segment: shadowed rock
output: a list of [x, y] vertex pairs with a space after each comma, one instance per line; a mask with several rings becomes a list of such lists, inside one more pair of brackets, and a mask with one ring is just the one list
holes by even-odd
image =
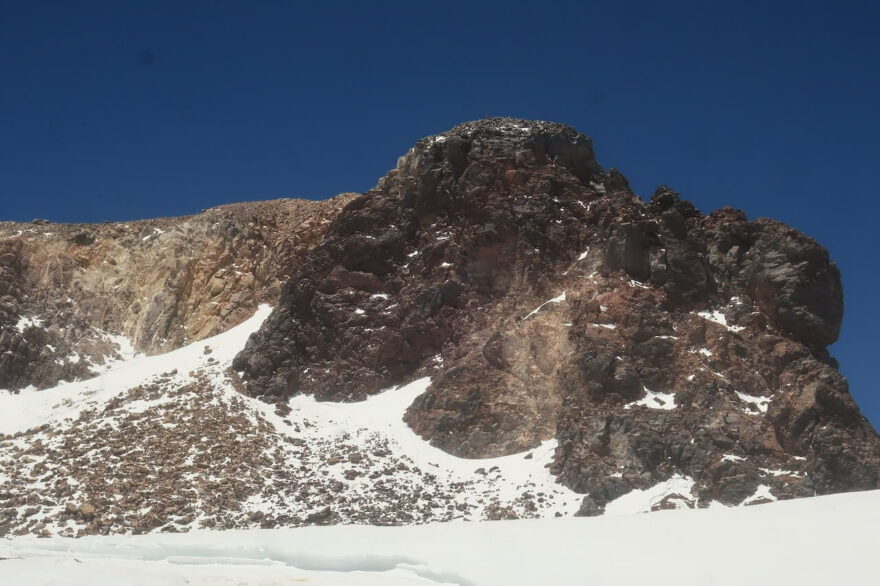
[[405, 419], [415, 431], [445, 451], [471, 458], [524, 451], [551, 437], [559, 441], [554, 471], [566, 485], [591, 495], [584, 514], [600, 512], [606, 503], [634, 488], [645, 488], [678, 474], [694, 477], [699, 499], [739, 504], [763, 483], [779, 498], [879, 486], [880, 441], [855, 404], [825, 347], [837, 338], [843, 313], [839, 271], [821, 245], [773, 220], [748, 221], [744, 213], [727, 208], [705, 216], [667, 187], [659, 188], [648, 204], [635, 196], [619, 171], [602, 171], [588, 138], [561, 124], [511, 119], [492, 119], [462, 124], [445, 133], [419, 141], [374, 188], [348, 204], [284, 286], [280, 305], [235, 361], [253, 395], [275, 400], [303, 392], [328, 400], [354, 400], [427, 374], [434, 383], [410, 407]]

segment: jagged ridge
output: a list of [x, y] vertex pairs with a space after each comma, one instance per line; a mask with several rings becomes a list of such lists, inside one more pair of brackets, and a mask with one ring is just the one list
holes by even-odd
[[299, 393], [349, 401], [428, 373], [434, 382], [409, 410], [406, 421], [425, 438], [453, 453], [477, 458], [521, 451], [553, 436], [560, 440], [554, 468], [566, 485], [586, 493], [584, 514], [595, 513], [616, 496], [684, 474], [697, 480], [688, 502], [741, 502], [763, 486], [780, 498], [879, 486], [880, 441], [860, 413], [825, 346], [837, 338], [843, 313], [839, 272], [821, 245], [773, 220], [748, 221], [743, 213], [726, 207], [706, 217], [668, 188], [659, 189], [648, 204], [636, 197], [619, 171], [604, 172], [595, 160], [590, 139], [561, 124], [510, 119], [493, 119], [467, 123], [419, 142], [375, 188], [349, 203], [285, 285], [278, 308], [235, 361], [251, 394], [277, 400]]
[[218, 206], [195, 216], [103, 224], [60, 224], [38, 219], [29, 224], [0, 222], [0, 389], [17, 390], [30, 385], [40, 388], [50, 387], [62, 380], [72, 381], [92, 377], [126, 354], [164, 352], [224, 331], [250, 317], [260, 302], [276, 302], [280, 289], [305, 251], [316, 244], [334, 216], [353, 194], [344, 194], [328, 201], [280, 200]]
[[[233, 364], [242, 378], [218, 363], [100, 392], [118, 396], [80, 417], [0, 437], [0, 485], [1, 530], [32, 533], [78, 527], [84, 531], [181, 530], [204, 523], [218, 527], [325, 522], [402, 522], [456, 518], [484, 510], [490, 519], [550, 512], [567, 492], [559, 486], [541, 493], [522, 482], [508, 500], [452, 492], [503, 480], [499, 469], [475, 463], [466, 478], [430, 493], [411, 491], [396, 509], [388, 504], [407, 478], [430, 478], [435, 461], [422, 470], [396, 468], [389, 460], [406, 458], [386, 451], [346, 462], [346, 475], [323, 479], [314, 468], [341, 464], [322, 455], [334, 442], [310, 437], [307, 424], [288, 411], [306, 396], [353, 402], [386, 388], [429, 376], [432, 384], [411, 404], [405, 419], [412, 429], [448, 453], [469, 458], [507, 455], [556, 445], [551, 470], [567, 487], [584, 495], [581, 514], [597, 514], [629, 497], [652, 494], [649, 508], [737, 504], [878, 486], [880, 450], [876, 433], [860, 414], [825, 347], [838, 336], [843, 307], [839, 273], [823, 248], [805, 236], [773, 220], [748, 221], [744, 213], [726, 208], [705, 216], [668, 188], [659, 188], [648, 204], [634, 195], [622, 174], [599, 166], [588, 138], [561, 124], [510, 119], [475, 121], [418, 142], [373, 190], [324, 202], [287, 201], [222, 206], [191, 218], [112, 225], [0, 224], [0, 385], [15, 388], [91, 376], [126, 335], [139, 351], [160, 352], [229, 328], [249, 316], [261, 300], [280, 304]], [[287, 448], [262, 418], [241, 417], [254, 404], [223, 398], [232, 385], [277, 405], [276, 424], [292, 428]], [[126, 437], [157, 448], [161, 461], [149, 462], [123, 444]], [[158, 485], [139, 489], [117, 503], [116, 495], [129, 477]], [[350, 486], [387, 477], [372, 486], [380, 496], [364, 501]], [[107, 482], [92, 482], [82, 473], [99, 464]], [[270, 512], [254, 509], [257, 497], [275, 502]], [[23, 405], [42, 397], [28, 392], [11, 398]], [[284, 455], [300, 458], [305, 469], [290, 469]], [[56, 473], [68, 476], [77, 486], [46, 480]], [[219, 443], [208, 449], [201, 438], [210, 435]]]

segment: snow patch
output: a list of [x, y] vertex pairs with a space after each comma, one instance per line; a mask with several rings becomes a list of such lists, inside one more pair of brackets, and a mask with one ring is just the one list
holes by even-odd
[[525, 320], [538, 313], [544, 307], [549, 304], [556, 303], [560, 303], [566, 300], [566, 293], [564, 290], [560, 295], [547, 301], [543, 303], [535, 309], [521, 319]]
[[21, 316], [15, 326], [19, 333], [23, 333], [27, 329], [31, 327], [35, 327], [37, 328], [42, 327], [43, 323], [42, 320], [36, 317]]
[[772, 398], [760, 396], [753, 396], [739, 391], [735, 391], [740, 400], [749, 405], [749, 412], [753, 409], [757, 410], [757, 412], [766, 413], [770, 402]]
[[643, 490], [636, 489], [608, 503], [605, 508], [605, 515], [625, 515], [645, 512], [649, 512], [667, 496], [678, 494], [688, 498], [692, 498], [692, 490], [695, 483], [693, 478], [676, 474], [670, 479]]
[[779, 476], [802, 477], [803, 475], [797, 472], [788, 470], [777, 469], [759, 468], [764, 474], [776, 477]]
[[730, 331], [737, 332], [744, 330], [745, 326], [728, 325], [726, 317], [724, 314], [717, 310], [710, 311], [705, 311], [697, 312], [696, 314], [704, 319], [720, 324]]
[[[522, 496], [523, 492], [542, 493], [555, 503], [553, 510], [569, 516], [578, 510], [583, 496], [559, 484], [548, 468], [553, 459], [558, 442], [554, 439], [545, 441], [530, 451], [531, 458], [524, 458], [522, 453], [492, 458], [474, 459], [456, 457], [432, 445], [414, 432], [403, 419], [404, 414], [414, 400], [426, 391], [432, 379], [425, 377], [404, 386], [388, 389], [359, 402], [340, 402], [318, 401], [312, 396], [300, 394], [290, 398], [288, 402], [291, 412], [287, 417], [290, 421], [307, 421], [311, 423], [294, 432], [274, 411], [274, 407], [253, 399], [247, 399], [278, 432], [300, 440], [334, 438], [384, 438], [394, 454], [406, 455], [418, 469], [432, 471], [447, 483], [473, 482], [477, 492], [488, 491], [497, 495], [502, 502], [511, 502]], [[482, 519], [485, 503], [470, 509], [463, 517], [475, 520]], [[442, 357], [438, 355], [433, 358], [437, 364], [442, 364]], [[465, 493], [463, 498], [472, 503]]]
[[674, 394], [670, 393], [665, 393], [652, 391], [643, 386], [645, 397], [637, 401], [626, 404], [623, 408], [628, 409], [637, 406], [644, 406], [652, 409], [671, 410], [676, 407]]
[[760, 500], [764, 500], [777, 501], [777, 498], [771, 493], [771, 489], [768, 485], [761, 484], [757, 488], [755, 493], [751, 496], [746, 498], [740, 505], [747, 505]]

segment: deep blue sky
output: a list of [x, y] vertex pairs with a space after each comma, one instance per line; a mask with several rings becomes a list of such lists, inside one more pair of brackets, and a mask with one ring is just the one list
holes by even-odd
[[880, 159], [880, 45], [875, 33], [880, 13], [870, 2], [781, 3], [489, 2], [348, 2], [49, 2], [0, 0], [0, 219], [74, 221], [117, 220], [190, 213], [219, 203], [286, 196], [317, 198], [370, 188], [415, 140], [487, 113], [567, 122], [593, 138], [600, 163], [622, 169], [637, 192], [649, 197], [656, 185], [668, 183], [706, 212], [727, 204], [787, 222], [823, 242], [842, 269], [847, 312], [841, 339], [833, 348], [863, 410], [876, 426], [880, 423], [880, 400], [875, 379], [879, 279], [875, 243], [880, 205], [876, 173]]

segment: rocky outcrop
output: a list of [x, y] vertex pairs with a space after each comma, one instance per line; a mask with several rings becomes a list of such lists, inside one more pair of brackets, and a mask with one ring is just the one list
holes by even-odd
[[51, 223], [41, 219], [29, 224], [0, 222], [0, 389], [19, 389], [30, 384], [42, 389], [60, 381], [88, 378], [125, 354], [133, 352], [158, 353], [219, 333], [251, 316], [259, 303], [274, 303], [300, 257], [319, 242], [331, 220], [353, 195], [345, 194], [326, 201], [281, 200], [220, 206], [195, 216], [92, 225]]
[[[492, 119], [468, 123], [418, 142], [372, 190], [319, 202], [283, 200], [222, 206], [191, 217], [96, 225], [0, 223], [0, 389], [42, 388], [92, 376], [129, 352], [160, 353], [229, 329], [251, 315], [261, 302], [277, 308], [234, 361], [245, 393], [278, 404], [283, 418], [286, 398], [305, 392], [323, 400], [357, 401], [392, 386], [430, 375], [432, 383], [411, 405], [404, 419], [418, 434], [449, 453], [470, 458], [515, 454], [556, 439], [552, 471], [565, 486], [584, 494], [581, 514], [600, 514], [608, 503], [629, 492], [670, 483], [657, 508], [741, 503], [880, 487], [880, 439], [854, 403], [827, 347], [839, 334], [844, 304], [839, 272], [821, 245], [783, 224], [727, 208], [705, 215], [664, 186], [646, 202], [634, 195], [622, 173], [598, 165], [589, 138], [561, 124], [511, 119]], [[88, 450], [122, 449], [127, 428], [108, 436], [102, 418], [91, 414], [70, 429], [33, 430], [5, 441], [7, 483], [50, 473], [34, 469], [18, 440], [54, 442], [53, 465], [64, 471], [65, 452], [89, 425]], [[95, 484], [73, 502], [63, 486], [55, 486], [45, 517], [93, 526], [87, 532], [159, 527], [160, 517], [106, 517], [118, 482], [147, 472], [119, 468], [109, 489]], [[344, 480], [322, 483], [310, 466], [339, 466], [335, 456], [301, 465], [302, 490], [317, 499], [296, 510], [296, 523], [347, 521], [406, 522], [411, 512], [388, 514], [390, 484], [368, 515], [356, 493], [344, 508], [327, 508], [323, 498]], [[181, 375], [175, 383], [142, 389], [128, 397], [134, 403], [167, 395], [168, 407], [128, 421], [134, 430], [156, 416], [193, 427], [183, 437], [202, 437], [203, 381]], [[236, 477], [259, 454], [231, 437], [261, 437], [268, 428], [246, 433], [247, 420], [217, 411], [210, 424], [236, 430], [228, 438], [229, 474]], [[0, 531], [43, 531], [36, 517], [18, 514], [31, 494], [5, 491]], [[157, 500], [177, 516], [162, 527], [189, 527], [200, 503], [191, 493], [187, 506], [173, 502], [178, 475], [170, 473]], [[530, 515], [553, 500], [539, 494], [515, 504], [484, 500], [476, 505], [491, 518]], [[160, 424], [140, 439], [163, 445], [163, 460], [185, 469], [202, 461], [181, 455]], [[219, 510], [257, 494], [246, 480], [208, 488], [222, 497]], [[368, 471], [352, 468], [345, 478], [394, 476], [396, 463], [377, 458]], [[447, 519], [460, 506], [446, 499], [427, 509], [412, 519]], [[214, 517], [215, 527], [262, 524], [243, 509], [236, 515]], [[304, 492], [290, 488], [279, 499], [305, 499]], [[261, 498], [272, 497], [272, 486], [262, 484]]]
[[820, 244], [773, 220], [749, 221], [742, 212], [726, 208], [705, 216], [671, 190], [660, 187], [648, 203], [635, 196], [619, 171], [600, 168], [588, 138], [558, 123], [493, 118], [469, 123], [418, 142], [375, 188], [349, 202], [329, 226], [320, 244], [305, 254], [282, 289], [279, 306], [235, 361], [250, 394], [274, 401], [302, 392], [333, 400], [356, 400], [427, 373], [434, 383], [408, 410], [407, 421], [415, 431], [446, 451], [469, 458], [515, 453], [554, 437], [560, 441], [553, 468], [563, 483], [586, 494], [583, 514], [595, 514], [617, 496], [679, 476], [694, 478], [696, 488], [688, 504], [754, 502], [758, 493], [780, 498], [880, 487], [880, 439], [859, 411], [825, 347], [838, 337], [843, 308], [839, 271]]
[[[554, 269], [553, 256], [570, 254], [568, 246], [578, 247], [587, 233], [577, 224], [545, 226], [546, 215], [563, 217], [561, 198], [575, 204], [570, 188], [598, 190], [582, 185], [601, 172], [588, 139], [563, 126], [547, 123], [521, 129], [516, 123], [478, 122], [458, 127], [449, 133], [420, 141], [374, 189], [351, 202], [335, 219], [324, 240], [294, 274], [283, 291], [278, 311], [236, 363], [247, 372], [253, 393], [281, 396], [296, 392], [313, 392], [324, 398], [358, 398], [411, 377], [421, 366], [441, 360], [444, 345], [456, 345], [456, 355], [478, 350], [478, 343], [466, 334], [481, 331], [498, 316], [476, 313], [497, 308], [493, 301], [513, 300], [510, 293], [533, 284], [522, 279], [526, 270], [545, 282]], [[461, 315], [476, 323], [454, 323]]]

